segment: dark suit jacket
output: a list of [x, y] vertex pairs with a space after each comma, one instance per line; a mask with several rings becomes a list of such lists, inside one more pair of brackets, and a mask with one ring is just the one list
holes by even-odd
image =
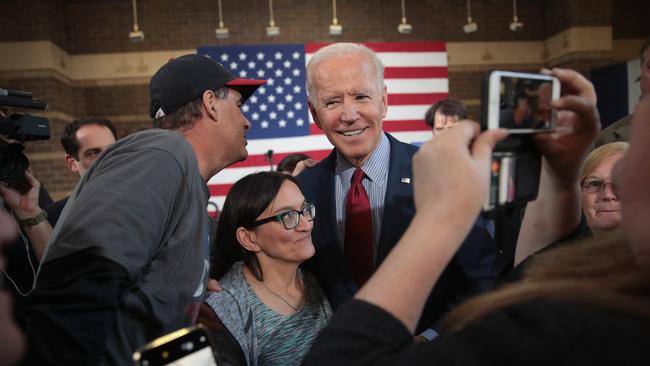
[[[315, 203], [317, 212], [312, 233], [312, 239], [316, 249], [316, 255], [304, 264], [315, 275], [323, 288], [334, 310], [356, 293], [357, 289], [346, 263], [341, 244], [338, 237], [335, 208], [335, 186], [334, 181], [336, 162], [336, 149], [316, 166], [301, 173], [297, 178], [307, 201]], [[470, 295], [490, 288], [494, 281], [493, 269], [496, 255], [496, 249], [491, 237], [485, 229], [483, 220], [479, 219], [459, 251], [443, 274], [431, 294], [424, 310], [418, 330], [426, 329], [439, 320], [442, 315], [448, 311], [451, 305]], [[412, 157], [418, 147], [399, 142], [387, 133], [391, 150], [387, 187], [384, 205], [382, 222], [375, 260], [375, 268], [379, 266], [407, 228], [415, 212], [412, 183]]]

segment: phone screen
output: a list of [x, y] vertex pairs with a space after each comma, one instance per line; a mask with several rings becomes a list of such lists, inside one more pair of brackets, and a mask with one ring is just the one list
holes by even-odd
[[499, 127], [511, 130], [548, 130], [553, 129], [552, 119], [553, 113], [551, 107], [551, 102], [554, 98], [553, 93], [553, 84], [552, 80], [510, 76], [503, 75], [500, 79], [499, 90]]
[[134, 359], [138, 365], [145, 366], [217, 366], [208, 334], [203, 327], [197, 326], [184, 328], [155, 340], [139, 349], [134, 355]]
[[170, 366], [217, 366], [210, 347], [205, 347], [200, 349], [170, 363], [164, 364]]

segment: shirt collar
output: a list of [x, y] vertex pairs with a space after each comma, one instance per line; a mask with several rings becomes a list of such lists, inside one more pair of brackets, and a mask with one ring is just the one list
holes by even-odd
[[[380, 141], [377, 147], [372, 153], [369, 159], [361, 167], [364, 172], [369, 178], [374, 183], [382, 187], [387, 178], [390, 159], [390, 143], [384, 132], [382, 133]], [[349, 183], [356, 168], [353, 164], [346, 160], [344, 156], [337, 150], [336, 174], [341, 176], [344, 181]]]

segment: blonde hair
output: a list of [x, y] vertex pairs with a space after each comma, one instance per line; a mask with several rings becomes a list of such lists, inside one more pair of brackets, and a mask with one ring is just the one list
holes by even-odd
[[318, 50], [311, 58], [308, 63], [306, 72], [307, 82], [307, 90], [309, 101], [315, 105], [316, 92], [314, 82], [316, 66], [323, 61], [330, 60], [338, 57], [358, 54], [367, 56], [374, 68], [375, 74], [375, 79], [379, 90], [382, 90], [384, 86], [384, 65], [373, 50], [361, 44], [353, 43], [334, 43]]
[[627, 150], [629, 146], [628, 142], [619, 141], [603, 145], [593, 150], [587, 157], [581, 169], [579, 177], [579, 181], [581, 182], [590, 174], [591, 174], [602, 161], [614, 155], [619, 154], [623, 154]]

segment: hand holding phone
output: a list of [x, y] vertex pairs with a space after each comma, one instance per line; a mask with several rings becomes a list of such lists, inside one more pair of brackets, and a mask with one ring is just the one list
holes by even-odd
[[535, 134], [553, 132], [556, 127], [556, 111], [550, 107], [552, 102], [560, 97], [560, 81], [551, 75], [505, 71], [492, 71], [484, 74], [482, 89], [482, 114], [481, 122], [483, 130], [502, 128], [508, 130], [509, 136], [495, 147], [492, 157], [489, 194], [483, 206], [485, 212], [497, 207], [526, 202], [533, 200], [537, 197], [541, 165], [541, 156], [531, 137]]

